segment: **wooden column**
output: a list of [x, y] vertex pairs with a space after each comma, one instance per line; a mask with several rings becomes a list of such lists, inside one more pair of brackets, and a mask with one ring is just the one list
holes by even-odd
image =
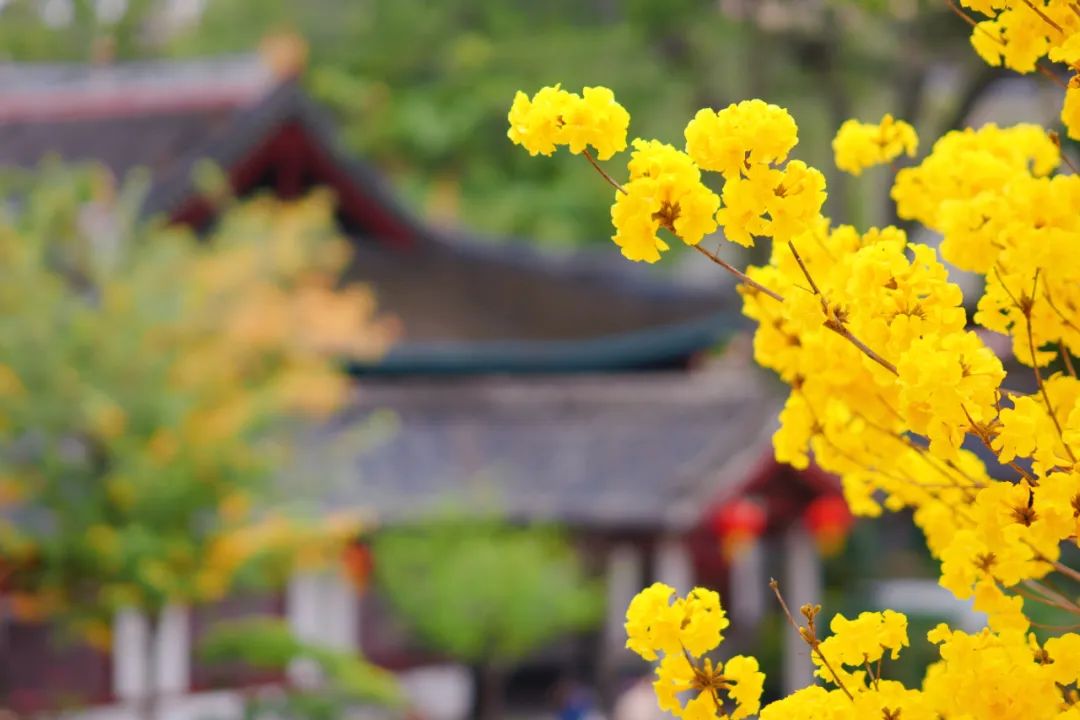
[[113, 691], [117, 700], [125, 703], [138, 701], [144, 697], [149, 683], [146, 661], [148, 641], [148, 626], [145, 616], [136, 610], [128, 608], [120, 611], [115, 616], [113, 628]]
[[730, 562], [729, 571], [730, 576], [728, 596], [723, 599], [730, 613], [733, 628], [743, 635], [754, 636], [756, 628], [766, 610], [773, 604], [768, 588], [765, 570], [765, 548], [760, 538], [751, 541], [744, 547], [739, 548]]
[[[781, 590], [789, 607], [799, 621], [799, 606], [808, 603], [820, 603], [822, 599], [822, 575], [821, 560], [813, 538], [799, 522], [790, 526], [781, 539], [784, 564]], [[813, 668], [809, 655], [809, 647], [785, 622], [783, 662], [783, 688], [786, 695], [813, 683]]]
[[[304, 571], [296, 573], [287, 585], [286, 610], [289, 626], [296, 637], [303, 641], [339, 650], [357, 650], [359, 641], [360, 604], [357, 592], [340, 571], [335, 569], [322, 571]], [[289, 668], [290, 677], [296, 682], [302, 684], [313, 679], [314, 668], [308, 663], [297, 663]]]
[[165, 696], [178, 695], [187, 692], [190, 686], [190, 671], [191, 645], [190, 616], [186, 607], [171, 605], [163, 610], [158, 618], [157, 629], [153, 650], [155, 654], [156, 686], [158, 693]]
[[667, 536], [659, 539], [654, 552], [654, 564], [655, 580], [666, 584], [674, 588], [679, 595], [685, 595], [693, 587], [695, 579], [692, 560], [685, 542], [681, 537]]
[[615, 686], [619, 666], [631, 659], [628, 651], [625, 647], [626, 637], [624, 625], [627, 606], [636, 593], [642, 589], [644, 578], [643, 554], [640, 546], [632, 543], [623, 543], [611, 547], [606, 556], [605, 571], [607, 596], [605, 620], [601, 635], [601, 645], [598, 659], [597, 684], [602, 703], [606, 707], [611, 707], [617, 690]]

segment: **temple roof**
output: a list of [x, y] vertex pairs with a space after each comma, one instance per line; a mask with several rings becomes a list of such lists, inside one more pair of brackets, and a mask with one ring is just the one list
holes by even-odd
[[502, 512], [513, 518], [619, 530], [685, 529], [697, 525], [707, 505], [727, 488], [735, 492], [768, 449], [776, 411], [755, 375], [739, 368], [716, 368], [690, 373], [667, 373], [483, 378], [365, 382], [354, 408], [332, 425], [309, 435], [283, 488], [287, 498], [308, 498], [326, 510], [357, 508], [371, 510], [381, 523], [406, 521], [445, 508]]
[[52, 154], [68, 161], [98, 161], [120, 175], [141, 166], [152, 176], [144, 212], [205, 228], [216, 211], [196, 190], [192, 175], [199, 162], [210, 159], [223, 169], [238, 195], [265, 190], [290, 195], [313, 186], [328, 186], [336, 193], [342, 226], [353, 239], [357, 257], [350, 276], [373, 286], [382, 307], [402, 321], [402, 341], [380, 362], [356, 367], [357, 372], [386, 376], [450, 374], [580, 372], [678, 367], [725, 339], [739, 323], [735, 295], [727, 278], [718, 274], [715, 286], [694, 286], [652, 267], [626, 262], [611, 243], [556, 255], [519, 240], [488, 241], [464, 232], [431, 228], [401, 206], [378, 173], [341, 147], [332, 123], [295, 80], [275, 74], [257, 55], [205, 59], [127, 63], [101, 66], [0, 64], [0, 164], [31, 167]]

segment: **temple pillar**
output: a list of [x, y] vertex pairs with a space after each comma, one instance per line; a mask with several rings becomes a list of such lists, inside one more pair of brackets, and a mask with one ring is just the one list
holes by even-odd
[[[783, 575], [780, 588], [786, 602], [797, 622], [803, 623], [798, 609], [804, 604], [819, 604], [822, 600], [823, 585], [821, 559], [814, 540], [800, 522], [790, 526], [782, 536], [782, 551], [784, 560]], [[813, 666], [809, 656], [810, 649], [803, 639], [791, 628], [785, 626], [783, 650], [783, 690], [788, 694], [813, 683]]]

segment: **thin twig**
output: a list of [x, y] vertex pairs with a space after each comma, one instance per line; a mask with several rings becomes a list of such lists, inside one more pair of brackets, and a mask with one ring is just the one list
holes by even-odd
[[1027, 587], [1038, 591], [1043, 597], [1042, 601], [1046, 604], [1060, 608], [1074, 614], [1080, 614], [1080, 606], [1068, 598], [1048, 588], [1044, 585], [1034, 580], [1026, 580], [1022, 583]]
[[790, 239], [787, 244], [795, 259], [815, 294], [820, 298], [823, 310], [826, 316], [825, 326], [845, 338], [871, 359], [876, 362], [894, 375], [899, 376], [896, 366], [887, 360], [856, 337], [832, 312], [826, 299], [814, 281], [792, 241]]
[[[989, 436], [985, 431], [973, 418], [967, 410], [965, 405], [961, 402], [961, 408], [965, 415], [970, 425], [970, 432], [976, 436], [980, 441], [995, 457], [999, 457], [999, 452], [992, 447]], [[1038, 485], [1037, 479], [1029, 472], [1019, 465], [1014, 461], [1008, 461], [1007, 465], [1027, 481], [1033, 487]]]
[[[693, 246], [696, 250], [737, 278], [743, 284], [750, 286], [776, 300], [782, 302], [784, 297], [752, 279], [743, 272], [713, 253], [704, 248], [700, 244]], [[619, 192], [626, 194], [625, 188], [601, 167], [589, 151], [585, 148], [583, 155], [597, 172], [614, 188]]]
[[1073, 568], [1064, 564], [1059, 561], [1052, 561], [1051, 563], [1056, 571], [1074, 580], [1080, 581], [1080, 572]]
[[[970, 17], [959, 8], [953, 0], [945, 0], [946, 6], [955, 14], [962, 19], [970, 26], [975, 29], [980, 30], [995, 42], [1002, 46], [1003, 42], [988, 31], [977, 21]], [[1061, 88], [1067, 89], [1067, 84], [1050, 69], [1041, 63], [1036, 62], [1036, 67], [1039, 72], [1050, 79]]]
[[814, 295], [819, 296], [824, 306], [826, 303], [824, 297], [809, 272], [808, 269], [791, 240], [789, 240], [787, 244], [801, 270], [811, 287]]
[[1059, 33], [1064, 33], [1063, 28], [1058, 23], [1048, 16], [1040, 9], [1033, 4], [1030, 0], [1023, 0], [1025, 4], [1049, 25]]
[[1078, 378], [1072, 362], [1071, 355], [1068, 348], [1062, 340], [1059, 340], [1059, 352], [1065, 366], [1067, 373], [1073, 378]]
[[603, 169], [587, 149], [583, 149], [583, 154], [588, 161], [597, 172], [613, 187], [618, 191], [624, 194], [626, 194], [624, 187]]
[[876, 690], [877, 679], [870, 664], [868, 659], [866, 659], [864, 654], [864, 666], [867, 673], [868, 677], [872, 680]]
[[1058, 625], [1044, 624], [1028, 620], [1029, 624], [1034, 627], [1054, 632], [1069, 632], [1080, 629], [1080, 624], [1068, 625]]
[[1052, 298], [1049, 287], [1049, 283], [1044, 280], [1042, 285], [1044, 290], [1044, 295], [1049, 305], [1063, 322], [1069, 327], [1075, 331], [1080, 332], [1080, 328], [1075, 325], [1070, 318], [1063, 313], [1056, 305]]
[[712, 252], [698, 244], [693, 246], [697, 251], [718, 265], [737, 278], [741, 283], [749, 286], [763, 293], [777, 301], [783, 302], [783, 296], [768, 288], [756, 281], [721, 258], [717, 254]]
[[1036, 349], [1033, 337], [1033, 333], [1031, 320], [1032, 308], [1035, 299], [1041, 269], [1036, 269], [1030, 301], [1021, 305], [1020, 309], [1024, 313], [1029, 349], [1031, 354], [1032, 364], [1037, 384], [1044, 400], [1048, 413], [1053, 422], [1060, 440], [1067, 454], [1072, 462], [1076, 464], [1076, 457], [1064, 437], [1063, 429], [1057, 417], [1046, 388], [1036, 357]]
[[852, 693], [848, 690], [839, 676], [820, 649], [820, 642], [814, 634], [798, 625], [788, 607], [779, 589], [779, 583], [774, 579], [770, 579], [769, 586], [777, 598], [788, 621], [796, 632], [810, 647], [830, 673], [838, 686], [850, 700], [854, 700]]
[[1017, 595], [1023, 598], [1046, 606], [1064, 610], [1068, 612], [1072, 612], [1069, 608], [1064, 606], [1057, 602], [1048, 599], [1033, 591], [1022, 588], [1017, 585], [1010, 589]]

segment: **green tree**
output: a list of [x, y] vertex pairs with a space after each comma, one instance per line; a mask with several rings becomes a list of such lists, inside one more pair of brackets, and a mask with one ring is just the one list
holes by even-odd
[[336, 287], [348, 246], [333, 230], [331, 202], [321, 194], [290, 204], [263, 197], [230, 208], [212, 235], [202, 240], [185, 230], [137, 219], [141, 196], [135, 183], [117, 189], [105, 170], [55, 165], [36, 173], [10, 174], [4, 185], [9, 202], [0, 212], [0, 577], [13, 605], [26, 616], [60, 619], [94, 642], [107, 643], [109, 623], [118, 608], [142, 608], [153, 621], [167, 604], [218, 600], [235, 585], [280, 582], [298, 556], [332, 559], [337, 545], [357, 530], [347, 519], [318, 526], [265, 508], [270, 473], [285, 447], [292, 419], [324, 417], [348, 396], [347, 381], [334, 358], [377, 354], [389, 341], [388, 327], [373, 315], [373, 300], [363, 287]]
[[420, 641], [439, 652], [475, 666], [477, 672], [479, 716], [488, 719], [502, 717], [502, 686], [506, 671], [529, 654], [566, 635], [592, 627], [602, 615], [603, 597], [600, 585], [587, 577], [573, 548], [559, 531], [545, 527], [520, 527], [493, 520], [469, 520], [452, 516], [380, 531], [373, 541], [376, 586]]
[[214, 630], [199, 649], [200, 654], [205, 661], [212, 664], [240, 662], [249, 667], [285, 671], [293, 662], [313, 663], [321, 677], [321, 682], [314, 688], [289, 688], [283, 696], [266, 698], [255, 696], [246, 698], [244, 717], [250, 719], [268, 717], [284, 720], [338, 720], [350, 705], [361, 702], [376, 702], [383, 705], [401, 707], [402, 698], [392, 675], [363, 661], [354, 654], [307, 643], [296, 638], [285, 622], [268, 618], [251, 618], [226, 624]]

